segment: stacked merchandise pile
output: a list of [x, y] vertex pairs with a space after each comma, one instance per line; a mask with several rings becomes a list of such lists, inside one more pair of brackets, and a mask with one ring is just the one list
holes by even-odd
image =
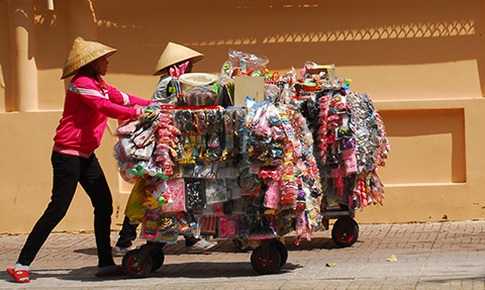
[[[244, 124], [241, 142], [242, 159], [239, 164], [239, 183], [249, 195], [251, 200], [252, 210], [247, 212], [249, 216], [257, 216], [254, 212], [264, 212], [267, 218], [273, 216], [288, 217], [287, 221], [291, 221], [295, 216], [295, 225], [287, 225], [285, 230], [295, 230], [298, 238], [305, 234], [309, 240], [314, 227], [318, 226], [321, 199], [321, 188], [317, 165], [313, 153], [313, 140], [304, 118], [295, 107], [289, 105], [275, 104], [267, 100], [261, 103], [248, 102], [248, 113]], [[274, 235], [278, 231], [272, 231]]]
[[[235, 177], [238, 137], [238, 130], [233, 130], [234, 127], [240, 127], [245, 118], [245, 110], [240, 108], [231, 108], [225, 109], [219, 106], [206, 107], [162, 107], [156, 121], [144, 124], [135, 119], [119, 126], [116, 133], [119, 139], [114, 148], [121, 175], [127, 182], [136, 182], [129, 199], [125, 213], [134, 222], [143, 222], [142, 236], [150, 240], [175, 241], [179, 232], [189, 230], [197, 230], [189, 226], [196, 224], [192, 213], [222, 213], [223, 203], [238, 199], [242, 196]], [[216, 235], [216, 228], [205, 229], [206, 234]], [[191, 214], [175, 214], [187, 212]], [[215, 218], [209, 221], [215, 222]], [[204, 227], [203, 223], [199, 226]]]
[[368, 95], [356, 93], [349, 90], [350, 80], [336, 77], [334, 66], [318, 66], [308, 62], [302, 72], [306, 84], [312, 84], [317, 88], [310, 93], [302, 89], [301, 94], [306, 95], [307, 100], [302, 105], [304, 113], [309, 121], [315, 142], [315, 153], [322, 178], [322, 184], [325, 194], [323, 208], [330, 208], [347, 206], [351, 209], [359, 209], [371, 204], [377, 203], [382, 204], [383, 194], [383, 186], [377, 174], [378, 166], [384, 166], [390, 147], [382, 119], [377, 111]]
[[[299, 237], [305, 235], [309, 238], [313, 227], [317, 226], [322, 192], [317, 164], [313, 154], [313, 139], [305, 120], [296, 107], [276, 102], [265, 101], [261, 103], [248, 102], [246, 107], [220, 106], [165, 106], [158, 110], [159, 116], [154, 122], [143, 124], [136, 120], [124, 123], [116, 130], [119, 141], [115, 147], [115, 156], [118, 161], [121, 176], [127, 181], [135, 183], [126, 208], [126, 215], [135, 222], [142, 222], [142, 237], [150, 240], [166, 242], [177, 241], [177, 234], [186, 231], [192, 231], [196, 234], [221, 238], [235, 238], [260, 240], [276, 238], [294, 230]], [[250, 65], [254, 58], [232, 52], [230, 56], [237, 55], [239, 64], [245, 63], [245, 68], [235, 67], [233, 57], [231, 65], [227, 63], [222, 67], [243, 73], [250, 67], [260, 67]], [[220, 77], [219, 95], [228, 94], [224, 97], [210, 95], [211, 100], [231, 100], [229, 78]], [[193, 104], [207, 104], [203, 99], [204, 94], [197, 94]], [[189, 92], [203, 92], [196, 85], [192, 85]], [[182, 87], [182, 94], [195, 97]]]
[[[207, 98], [208, 85], [204, 89], [194, 84], [180, 94], [191, 96], [194, 104], [206, 104], [209, 97], [211, 106], [165, 106], [158, 110], [159, 116], [153, 123], [143, 124], [136, 120], [124, 123], [116, 130], [119, 141], [115, 147], [115, 155], [119, 162], [120, 174], [126, 181], [136, 182], [126, 208], [126, 214], [134, 221], [143, 223], [142, 236], [150, 240], [163, 241], [176, 241], [178, 232], [193, 231], [197, 234], [222, 238], [271, 239], [295, 230], [298, 238], [306, 235], [309, 240], [312, 231], [320, 225], [322, 212], [330, 208], [338, 208], [351, 211], [375, 203], [381, 203], [383, 198], [383, 186], [377, 174], [377, 167], [384, 165], [389, 149], [389, 145], [382, 120], [369, 97], [349, 90], [350, 80], [337, 77], [333, 66], [319, 66], [313, 63], [307, 63], [301, 73], [302, 78], [297, 80], [294, 70], [282, 76], [277, 73], [270, 74], [266, 67], [267, 59], [236, 51], [230, 51], [228, 61], [224, 64], [217, 84], [211, 84], [212, 92]], [[247, 99], [245, 107], [221, 106], [216, 104], [233, 102], [232, 78], [237, 75], [262, 76], [266, 79], [265, 94], [266, 100], [260, 103]]]

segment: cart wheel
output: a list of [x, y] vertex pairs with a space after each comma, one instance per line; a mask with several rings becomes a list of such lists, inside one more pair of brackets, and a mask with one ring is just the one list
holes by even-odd
[[357, 222], [353, 218], [349, 217], [339, 217], [333, 226], [332, 231], [332, 239], [338, 246], [343, 247], [347, 247], [352, 245], [356, 242], [358, 237], [359, 229]]
[[124, 255], [122, 262], [122, 268], [126, 275], [133, 278], [142, 278], [147, 276], [150, 272], [152, 268], [152, 259], [150, 255], [147, 255], [144, 261], [138, 261], [137, 258], [139, 254], [140, 250], [136, 249], [128, 252]]
[[164, 261], [164, 256], [163, 245], [162, 247], [156, 246], [150, 253], [150, 254], [152, 261], [152, 265], [151, 272], [155, 272], [156, 271], [163, 265]]
[[275, 273], [279, 269], [281, 262], [281, 257], [278, 251], [274, 248], [270, 246], [266, 253], [262, 248], [262, 246], [259, 246], [252, 252], [251, 257], [251, 264], [253, 268], [257, 273], [262, 274], [268, 274]]
[[241, 251], [244, 252], [248, 251], [250, 247], [247, 241], [243, 239], [237, 238], [238, 239], [233, 239], [232, 241], [235, 247]]
[[278, 252], [280, 255], [280, 263], [279, 268], [281, 268], [287, 261], [288, 256], [288, 252], [285, 246], [281, 241], [277, 240], [273, 240], [271, 243], [271, 246], [275, 248]]

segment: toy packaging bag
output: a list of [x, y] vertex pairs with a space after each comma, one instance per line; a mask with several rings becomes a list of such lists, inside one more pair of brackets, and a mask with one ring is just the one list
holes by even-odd
[[216, 236], [217, 234], [218, 217], [215, 215], [207, 215], [199, 217], [199, 223], [198, 223], [200, 235], [205, 236]]
[[162, 205], [161, 208], [162, 212], [175, 212], [186, 211], [185, 202], [185, 183], [183, 178], [178, 178], [176, 179], [169, 179], [167, 182], [167, 189], [165, 193], [167, 197], [167, 202]]
[[185, 191], [186, 207], [187, 211], [201, 210], [205, 208], [206, 200], [205, 188], [205, 184], [204, 179], [194, 178], [185, 178]]
[[205, 181], [206, 187], [206, 194], [207, 204], [211, 204], [223, 202], [228, 200], [228, 199], [225, 180], [223, 179], [208, 179]]

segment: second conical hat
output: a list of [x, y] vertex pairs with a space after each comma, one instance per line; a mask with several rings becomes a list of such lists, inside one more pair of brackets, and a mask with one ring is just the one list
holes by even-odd
[[158, 61], [154, 75], [162, 74], [164, 70], [173, 65], [182, 62], [187, 61], [191, 61], [191, 64], [201, 60], [205, 56], [199, 52], [179, 44], [173, 42], [169, 42], [163, 52]]
[[75, 73], [79, 69], [85, 65], [95, 60], [104, 56], [109, 56], [116, 52], [116, 49], [103, 44], [98, 42], [84, 40], [82, 37], [77, 37], [74, 41], [73, 46], [65, 62], [63, 69], [63, 73], [61, 79], [67, 78]]

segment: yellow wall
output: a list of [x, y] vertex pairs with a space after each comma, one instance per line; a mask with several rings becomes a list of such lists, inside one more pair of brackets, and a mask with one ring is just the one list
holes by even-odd
[[[267, 56], [270, 60], [269, 69], [285, 72], [294, 67], [299, 70], [307, 60], [323, 64], [335, 63], [339, 76], [353, 79], [351, 90], [370, 95], [383, 117], [391, 143], [391, 151], [386, 167], [378, 170], [386, 189], [384, 206], [369, 207], [356, 213], [357, 222], [395, 222], [485, 219], [484, 175], [485, 159], [482, 148], [485, 140], [482, 127], [484, 106], [482, 83], [485, 75], [484, 52], [484, 3], [480, 0], [350, 0], [342, 1], [292, 0], [282, 1], [260, 0], [207, 1], [111, 0], [81, 0], [55, 1], [54, 10], [47, 10], [47, 0], [0, 0], [0, 38], [8, 40], [0, 42], [0, 147], [3, 164], [0, 168], [0, 232], [24, 233], [29, 231], [48, 203], [52, 183], [50, 159], [53, 135], [61, 114], [67, 82], [60, 80], [62, 66], [75, 37], [79, 35], [88, 40], [97, 40], [117, 48], [118, 52], [110, 58], [107, 81], [120, 90], [149, 99], [158, 80], [152, 74], [159, 56], [168, 41], [180, 42], [204, 53], [206, 57], [195, 66], [194, 71], [218, 73], [230, 48]], [[116, 140], [111, 133], [117, 123], [112, 119], [97, 154], [106, 173], [115, 201], [114, 221], [119, 223], [131, 185], [122, 182], [118, 176], [111, 148]], [[92, 209], [84, 192], [80, 188], [68, 214], [56, 230], [92, 230]]]

